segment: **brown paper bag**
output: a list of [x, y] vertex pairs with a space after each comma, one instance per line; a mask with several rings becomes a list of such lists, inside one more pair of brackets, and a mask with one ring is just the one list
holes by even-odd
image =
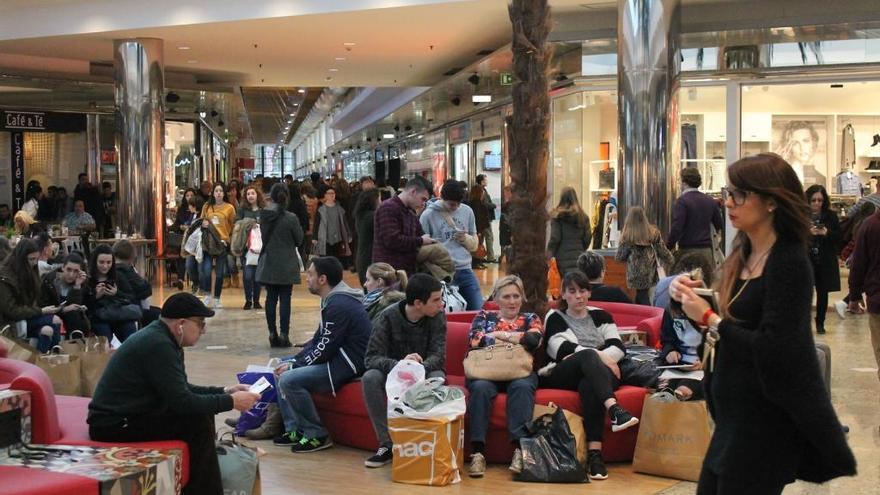
[[[586, 464], [587, 454], [587, 440], [582, 417], [566, 409], [563, 409], [569, 428], [576, 441], [578, 461], [582, 464]], [[555, 413], [558, 406], [555, 403], [551, 402], [547, 405], [534, 404], [533, 420], [543, 415]]]
[[66, 354], [77, 356], [81, 359], [81, 376], [82, 390], [78, 395], [85, 397], [92, 397], [99, 381], [111, 357], [113, 351], [106, 337], [96, 336], [85, 337], [78, 329], [71, 334], [71, 339], [60, 343], [61, 347]]
[[81, 368], [81, 361], [79, 356], [64, 354], [45, 354], [39, 356], [35, 364], [46, 372], [52, 382], [55, 394], [60, 395], [71, 395], [75, 396], [80, 395], [82, 389]]
[[683, 480], [698, 481], [704, 457], [708, 447], [711, 435], [707, 410], [705, 401], [682, 401], [664, 402], [648, 395], [645, 399], [633, 462], [633, 469], [638, 472]]
[[34, 363], [38, 355], [40, 354], [38, 350], [33, 347], [23, 340], [17, 338], [13, 327], [9, 325], [0, 330], [0, 346], [6, 348], [8, 358]]
[[389, 418], [389, 432], [393, 442], [392, 481], [404, 483], [437, 486], [443, 486], [461, 481], [460, 473], [463, 467], [463, 452], [464, 434], [463, 415], [452, 420], [442, 419]]

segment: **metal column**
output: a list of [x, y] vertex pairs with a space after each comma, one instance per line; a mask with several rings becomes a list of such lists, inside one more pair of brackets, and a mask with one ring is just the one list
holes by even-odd
[[163, 244], [164, 205], [162, 156], [164, 141], [164, 86], [163, 41], [159, 39], [130, 39], [114, 41], [114, 52], [117, 146], [119, 150], [119, 185], [118, 198], [119, 224], [123, 232], [139, 234], [157, 240], [157, 253], [161, 255]]
[[87, 114], [87, 145], [88, 149], [87, 162], [87, 172], [90, 183], [100, 187], [101, 181], [101, 156], [100, 133], [100, 116], [97, 114]]
[[678, 97], [680, 66], [679, 43], [681, 0], [619, 0], [618, 21], [618, 100], [619, 158], [618, 199], [622, 225], [629, 206], [643, 206], [650, 222], [656, 224], [665, 235], [669, 229], [680, 160], [680, 139]]

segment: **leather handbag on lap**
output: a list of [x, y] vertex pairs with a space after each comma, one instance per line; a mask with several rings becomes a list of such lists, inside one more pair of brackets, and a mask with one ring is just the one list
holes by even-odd
[[473, 349], [469, 351], [463, 363], [465, 376], [470, 379], [481, 379], [493, 381], [509, 381], [526, 377], [533, 371], [533, 356], [521, 345], [508, 343]]

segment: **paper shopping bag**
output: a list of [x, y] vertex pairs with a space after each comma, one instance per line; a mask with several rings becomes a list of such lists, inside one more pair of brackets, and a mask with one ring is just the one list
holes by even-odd
[[6, 349], [8, 358], [34, 363], [38, 355], [40, 354], [38, 350], [24, 341], [17, 338], [14, 330], [12, 326], [8, 325], [0, 330], [0, 345]]
[[414, 419], [402, 417], [389, 419], [389, 432], [393, 442], [392, 481], [403, 483], [436, 486], [443, 486], [461, 481], [460, 474], [463, 464], [464, 429], [463, 415], [452, 419]]
[[[69, 395], [76, 396], [80, 395], [82, 389], [81, 366], [81, 361], [79, 356], [64, 354], [45, 354], [39, 356], [35, 364], [46, 372], [52, 383], [55, 394], [60, 395]], [[57, 345], [56, 349], [61, 350]]]
[[81, 364], [81, 378], [82, 390], [78, 395], [86, 397], [92, 397], [99, 381], [113, 353], [107, 338], [102, 336], [91, 336], [86, 338], [80, 330], [72, 332], [70, 340], [64, 341], [60, 344], [63, 353], [80, 357]]
[[[587, 440], [582, 417], [566, 409], [562, 409], [570, 430], [576, 441], [577, 451], [577, 456], [578, 460], [582, 465], [586, 463], [587, 453]], [[547, 405], [534, 404], [533, 420], [547, 414], [554, 414], [558, 406], [552, 402]]]
[[677, 401], [665, 402], [650, 396], [645, 399], [633, 462], [633, 469], [637, 472], [691, 481], [698, 481], [704, 457], [709, 445], [711, 435], [707, 410], [705, 401]]

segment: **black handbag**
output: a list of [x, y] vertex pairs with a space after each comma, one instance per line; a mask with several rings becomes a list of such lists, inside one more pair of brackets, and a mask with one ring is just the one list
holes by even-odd
[[132, 321], [136, 321], [141, 319], [143, 315], [143, 310], [140, 305], [129, 303], [127, 304], [109, 304], [99, 307], [95, 312], [96, 317], [102, 321], [109, 322]]
[[584, 468], [578, 461], [576, 440], [570, 429], [562, 408], [560, 407], [551, 414], [545, 414], [533, 420], [528, 426], [529, 435], [520, 439], [520, 446], [523, 457], [523, 470], [514, 476], [515, 481], [538, 482], [571, 483], [584, 483], [589, 481]]

